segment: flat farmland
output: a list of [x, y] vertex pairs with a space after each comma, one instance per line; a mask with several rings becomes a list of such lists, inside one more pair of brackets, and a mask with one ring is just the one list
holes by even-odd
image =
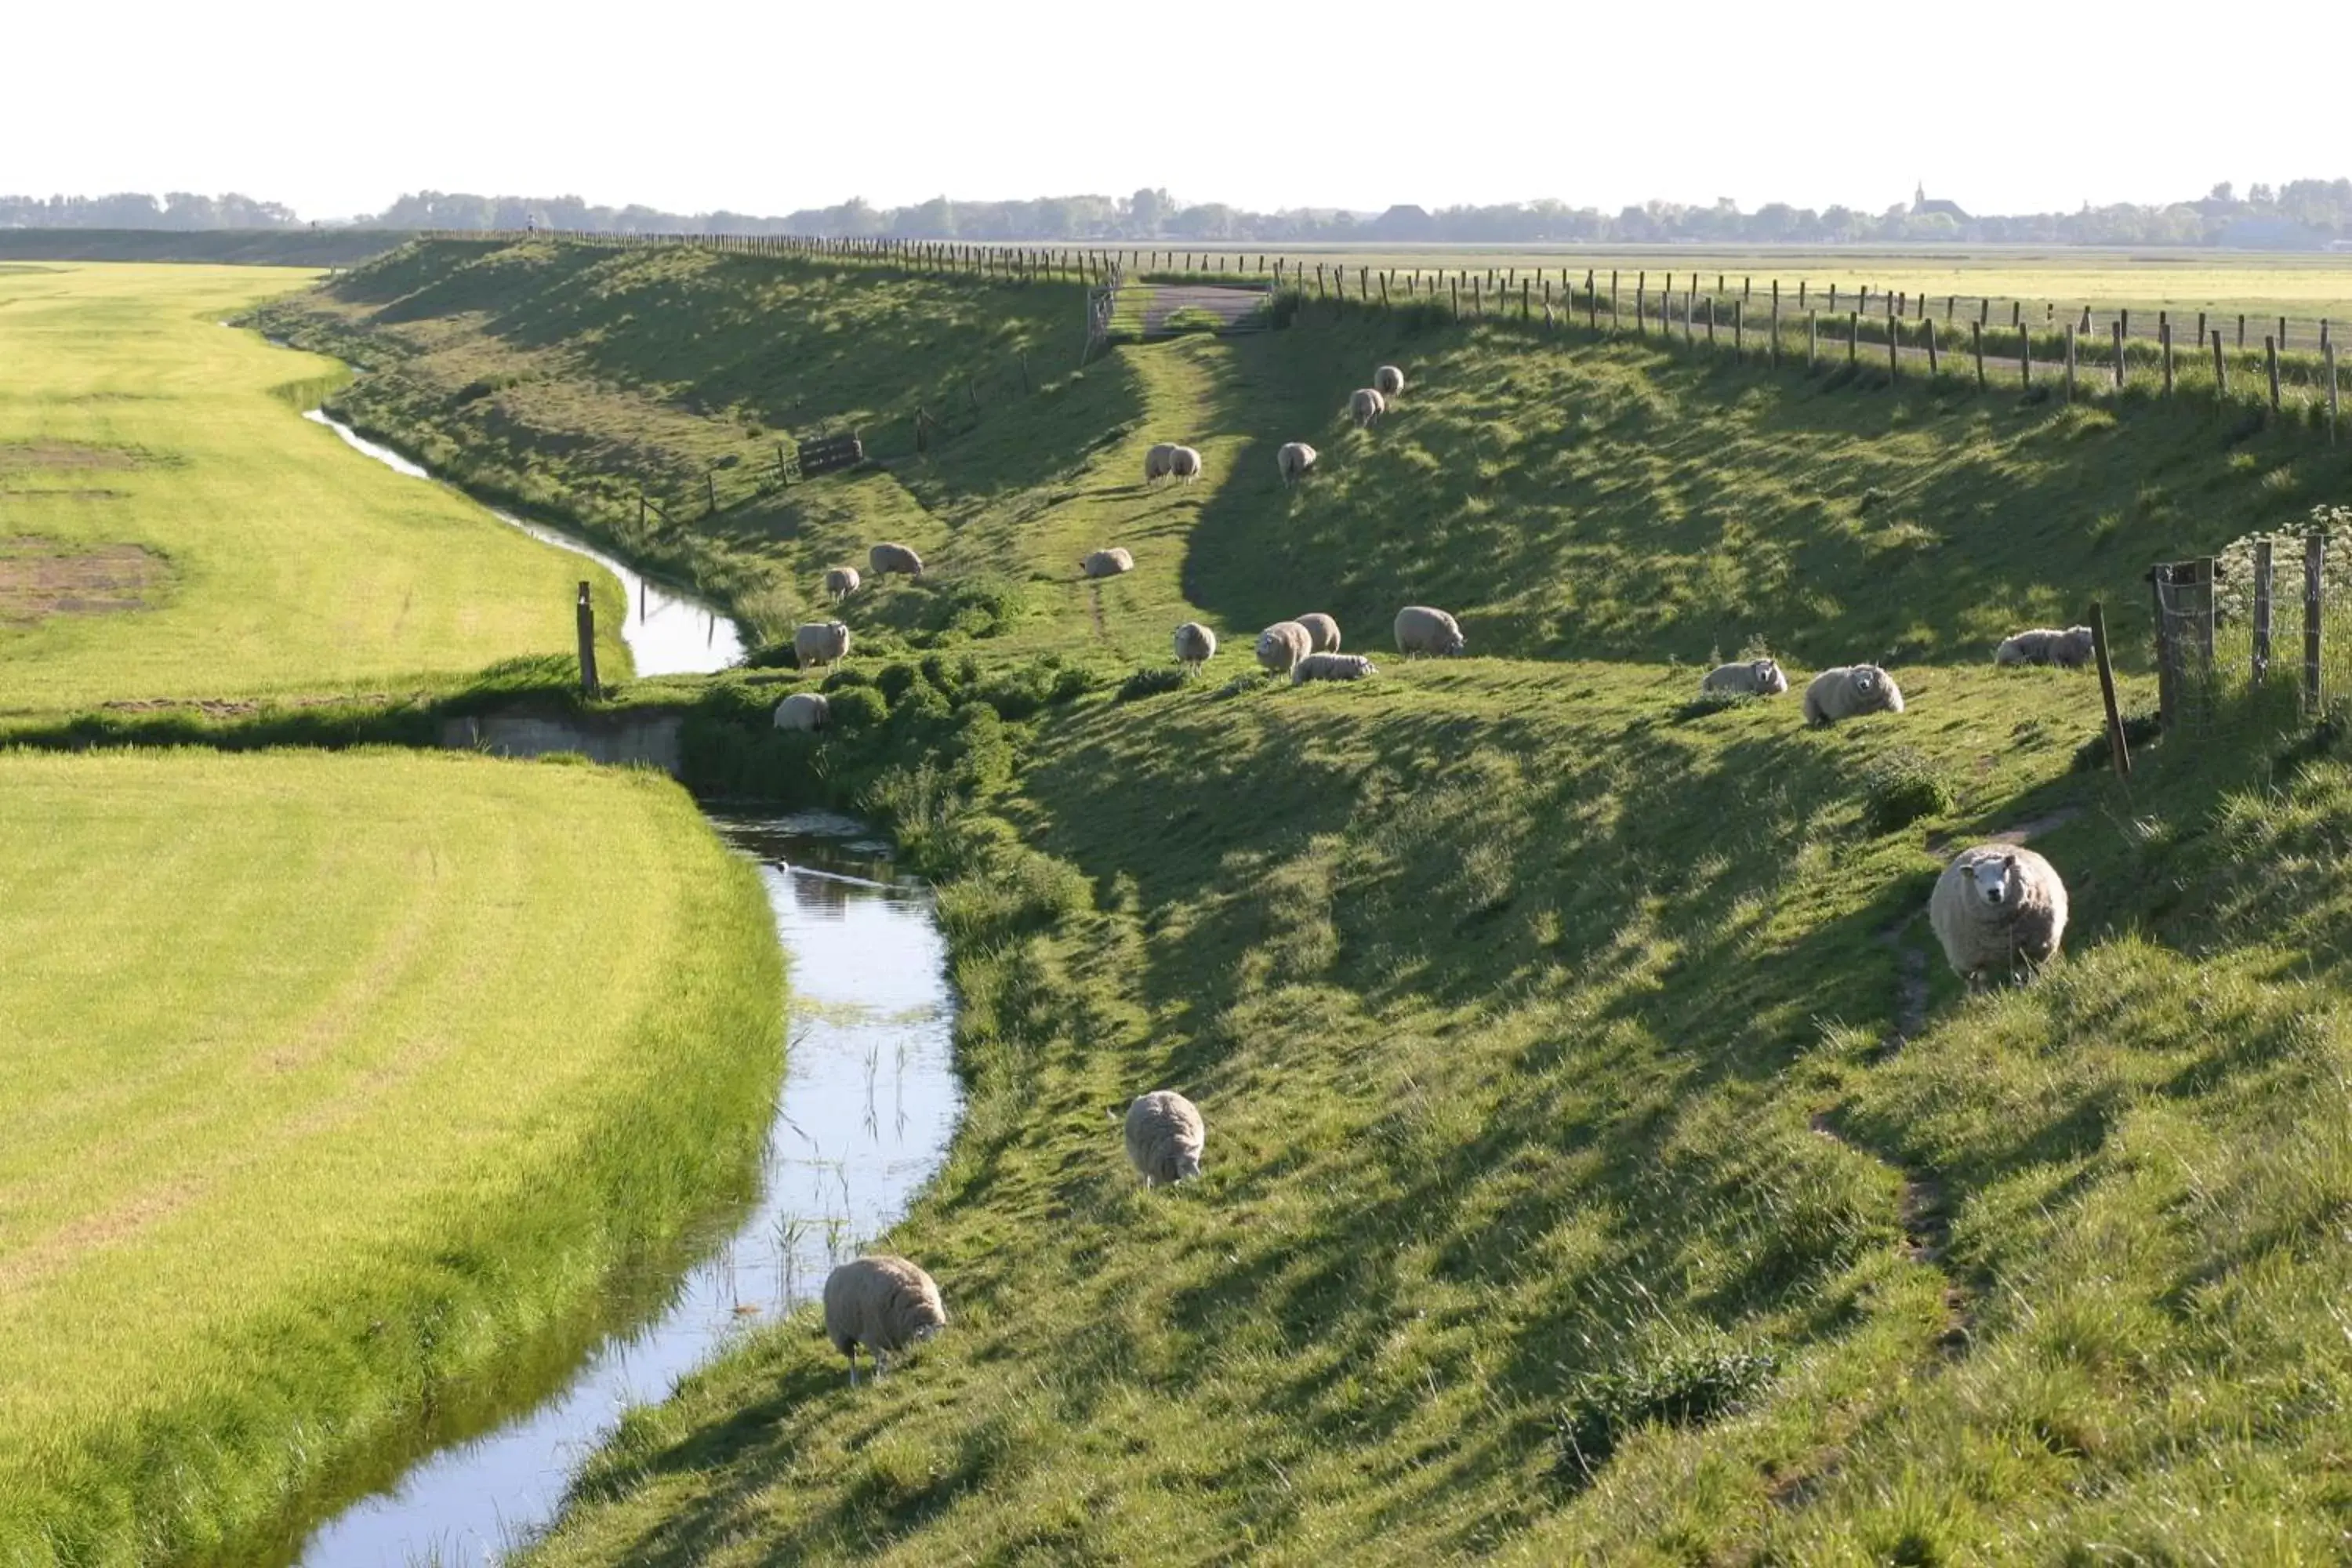
[[[605, 625], [618, 626], [620, 587], [601, 571], [503, 526], [460, 495], [381, 469], [298, 414], [343, 374], [331, 361], [278, 349], [219, 321], [260, 300], [303, 286], [313, 273], [266, 268], [14, 264], [0, 268], [0, 711], [51, 710], [120, 698], [234, 698], [350, 689], [475, 670], [507, 657], [570, 648], [577, 581], [595, 580]], [[626, 671], [626, 651], [612, 637], [603, 651], [610, 670]]]

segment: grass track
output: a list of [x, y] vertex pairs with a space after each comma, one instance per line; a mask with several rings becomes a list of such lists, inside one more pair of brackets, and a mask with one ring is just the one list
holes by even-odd
[[0, 1036], [8, 1041], [0, 1155], [0, 1562], [163, 1560], [236, 1542], [367, 1445], [396, 1437], [427, 1398], [459, 1405], [496, 1392], [520, 1342], [558, 1328], [590, 1301], [604, 1275], [747, 1180], [781, 1061], [781, 978], [762, 893], [673, 784], [647, 775], [410, 753], [115, 753], [76, 757], [1, 752]]
[[[165, 573], [142, 609], [0, 619], [0, 710], [54, 710], [121, 698], [232, 698], [357, 689], [474, 670], [505, 657], [569, 648], [580, 562], [497, 524], [458, 496], [384, 471], [295, 416], [338, 378], [331, 363], [275, 349], [216, 323], [312, 276], [283, 268], [89, 265], [0, 274], [0, 542], [29, 535], [76, 549], [136, 544], [162, 558]], [[619, 626], [618, 583], [591, 568], [606, 626]], [[610, 638], [604, 656], [625, 670], [625, 650]]]

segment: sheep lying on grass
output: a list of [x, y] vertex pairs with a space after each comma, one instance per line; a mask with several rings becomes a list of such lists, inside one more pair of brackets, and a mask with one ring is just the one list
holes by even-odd
[[1125, 1118], [1124, 1137], [1128, 1156], [1149, 1187], [1194, 1178], [1201, 1173], [1205, 1135], [1204, 1123], [1198, 1107], [1183, 1095], [1169, 1089], [1141, 1095], [1131, 1102]]
[[1282, 621], [1266, 627], [1261, 634], [1255, 645], [1255, 657], [1262, 668], [1276, 675], [1287, 675], [1312, 652], [1311, 637], [1306, 627], [1295, 621]]
[[836, 603], [853, 594], [861, 586], [862, 577], [855, 567], [843, 566], [831, 569], [824, 574], [824, 589]]
[[834, 665], [845, 657], [850, 642], [850, 629], [844, 622], [836, 621], [803, 624], [794, 633], [794, 649], [796, 667], [804, 669], [814, 664]]
[[1996, 665], [2053, 664], [2063, 668], [2077, 669], [2093, 660], [2095, 653], [2094, 633], [2088, 626], [2079, 626], [2063, 629], [2040, 628], [2021, 632], [2003, 640], [1996, 648]]
[[1081, 561], [1080, 567], [1084, 576], [1090, 579], [1115, 576], [1133, 570], [1134, 563], [1131, 553], [1123, 547], [1115, 547], [1093, 552]]
[[1772, 696], [1785, 693], [1789, 689], [1788, 679], [1775, 660], [1768, 658], [1717, 666], [1702, 679], [1701, 695], [1715, 694]]
[[1309, 632], [1311, 652], [1337, 652], [1341, 645], [1341, 634], [1335, 618], [1326, 613], [1313, 612], [1296, 617], [1297, 622]]
[[1875, 665], [1864, 664], [1848, 667], [1837, 667], [1822, 671], [1808, 685], [1803, 702], [1804, 718], [1809, 724], [1825, 725], [1843, 719], [1874, 711], [1900, 713], [1906, 709], [1903, 697], [1892, 676]]
[[2062, 879], [2047, 859], [2032, 850], [1994, 842], [1963, 851], [1941, 874], [1931, 895], [1929, 921], [1953, 970], [1975, 990], [1989, 973], [2016, 977], [2039, 968], [2059, 950], [2068, 916], [2068, 897]]
[[1216, 654], [1217, 638], [1211, 629], [1198, 622], [1186, 622], [1177, 627], [1172, 640], [1175, 658], [1190, 671], [1196, 671]]
[[1385, 400], [1393, 400], [1405, 389], [1406, 382], [1403, 373], [1396, 366], [1384, 364], [1376, 369], [1372, 381], [1372, 388]]
[[1361, 656], [1327, 652], [1310, 653], [1294, 667], [1290, 675], [1294, 685], [1317, 680], [1353, 680], [1366, 679], [1377, 673], [1376, 668], [1369, 658]]
[[919, 577], [925, 567], [917, 551], [902, 544], [887, 542], [875, 545], [869, 550], [869, 565], [877, 576], [896, 574]]
[[884, 1255], [860, 1258], [836, 1267], [828, 1277], [822, 1294], [826, 1332], [834, 1346], [848, 1358], [851, 1385], [857, 1384], [856, 1349], [863, 1345], [872, 1357], [877, 1379], [887, 1371], [887, 1357], [930, 1337], [948, 1323], [938, 1285], [925, 1270], [904, 1258]]
[[829, 721], [829, 702], [822, 694], [811, 692], [795, 692], [785, 697], [774, 710], [773, 727], [781, 731], [815, 731], [824, 729]]
[[1360, 427], [1368, 427], [1376, 423], [1386, 410], [1386, 402], [1381, 394], [1376, 390], [1368, 387], [1359, 389], [1351, 394], [1349, 405], [1349, 414]]
[[1188, 447], [1179, 446], [1172, 448], [1170, 471], [1180, 482], [1189, 484], [1202, 473], [1202, 455], [1195, 449]]
[[1466, 643], [1458, 623], [1450, 613], [1426, 606], [1408, 605], [1398, 613], [1392, 629], [1398, 650], [1406, 655], [1424, 654], [1446, 657], [1460, 656]]
[[1318, 455], [1314, 447], [1302, 442], [1289, 442], [1279, 447], [1276, 454], [1278, 469], [1286, 486], [1293, 484], [1314, 466]]
[[1171, 475], [1173, 470], [1173, 456], [1177, 448], [1173, 443], [1159, 443], [1151, 446], [1146, 453], [1144, 481], [1149, 485]]

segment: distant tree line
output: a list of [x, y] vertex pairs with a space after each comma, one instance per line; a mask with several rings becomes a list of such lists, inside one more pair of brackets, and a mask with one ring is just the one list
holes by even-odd
[[83, 228], [162, 230], [224, 230], [278, 229], [301, 226], [292, 208], [232, 193], [216, 196], [173, 191], [159, 199], [152, 195], [127, 193], [93, 197], [0, 195], [0, 228]]
[[[2009, 243], [2072, 246], [2233, 245], [2257, 248], [2315, 248], [2352, 240], [2352, 178], [2252, 184], [2242, 196], [2224, 182], [2200, 199], [2149, 205], [2121, 204], [2027, 216], [1972, 216], [1950, 202], [1917, 197], [1874, 213], [1837, 205], [1817, 210], [1772, 202], [1748, 213], [1727, 197], [1704, 206], [1654, 201], [1612, 214], [1554, 200], [1435, 209], [1400, 205], [1374, 216], [1317, 207], [1258, 213], [1219, 203], [1181, 204], [1163, 189], [1143, 188], [1128, 196], [1082, 195], [990, 203], [938, 199], [889, 209], [858, 200], [770, 217], [724, 211], [681, 215], [641, 205], [597, 206], [573, 195], [543, 198], [425, 192], [404, 195], [362, 226], [390, 228], [519, 229], [532, 226], [613, 233], [685, 232], [991, 241], [1221, 242], [1276, 244], [1322, 241], [1668, 244]], [[173, 194], [79, 198], [0, 197], [0, 227], [268, 228], [295, 226], [290, 208], [242, 196]]]

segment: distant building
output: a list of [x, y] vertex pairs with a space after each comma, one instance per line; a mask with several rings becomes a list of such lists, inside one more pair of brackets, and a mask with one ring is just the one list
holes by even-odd
[[1422, 206], [1415, 205], [1394, 205], [1367, 226], [1367, 231], [1371, 237], [1383, 239], [1417, 240], [1435, 238], [1438, 226], [1435, 219]]
[[1963, 225], [1971, 223], [1970, 216], [1955, 203], [1948, 200], [1927, 198], [1923, 181], [1916, 188], [1910, 213], [1915, 216], [1935, 215], [1946, 216]]

